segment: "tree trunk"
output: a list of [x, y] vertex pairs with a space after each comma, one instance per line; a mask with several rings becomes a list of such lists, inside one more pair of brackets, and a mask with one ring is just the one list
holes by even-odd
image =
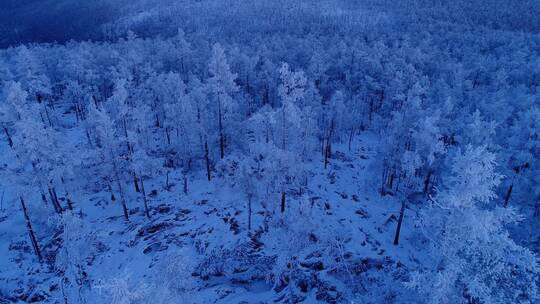
[[282, 114], [282, 131], [282, 149], [285, 150], [286, 142], [286, 132], [285, 109], [285, 104], [283, 105]]
[[211, 181], [211, 169], [209, 157], [208, 145], [206, 141], [205, 143], [205, 157], [206, 163], [207, 175], [208, 181]]
[[250, 194], [248, 197], [248, 233], [251, 234], [252, 222], [252, 198]]
[[131, 153], [132, 151], [131, 146], [129, 140], [127, 129], [127, 124], [125, 119], [122, 119], [122, 122], [124, 130], [124, 135], [126, 139], [126, 144], [128, 153]]
[[171, 143], [170, 136], [170, 131], [168, 127], [165, 128], [166, 137], [168, 145], [172, 144]]
[[59, 200], [58, 197], [55, 187], [52, 187], [52, 193], [54, 197], [54, 199], [57, 205], [61, 211], [63, 211]]
[[3, 211], [4, 210], [3, 206], [4, 198], [5, 190], [3, 190], [2, 193], [2, 195], [0, 199], [0, 211]]
[[281, 213], [284, 213], [285, 212], [285, 208], [286, 196], [285, 192], [282, 192], [281, 203]]
[[381, 196], [384, 196], [386, 194], [385, 190], [385, 186], [387, 179], [387, 171], [386, 166], [383, 170], [382, 174], [381, 185], [380, 192]]
[[40, 118], [43, 124], [46, 125], [45, 119], [43, 118], [43, 114], [44, 113], [40, 112]]
[[395, 193], [398, 193], [399, 192], [399, 188], [401, 180], [401, 176], [399, 175], [398, 174], [397, 179]]
[[113, 203], [116, 199], [113, 192], [112, 186], [109, 180], [107, 183], [107, 186], [111, 196], [111, 200]]
[[44, 104], [44, 108], [46, 115], [48, 121], [50, 126], [52, 127], [52, 123], [50, 118], [49, 113], [45, 104], [44, 102], [43, 106]]
[[123, 189], [121, 185], [121, 183], [117, 174], [117, 185], [119, 189], [121, 201], [124, 216], [127, 221], [129, 221], [129, 215], [127, 205], [124, 194]]
[[79, 108], [79, 107], [77, 103], [74, 103], [75, 109], [76, 120], [77, 124], [81, 119], [80, 118], [79, 111], [80, 113]]
[[348, 149], [350, 152], [351, 148], [351, 145], [355, 129], [354, 127], [352, 128], [351, 128], [349, 136], [348, 145]]
[[84, 107], [80, 104], [78, 103], [80, 118], [81, 116], [81, 120], [86, 120], [86, 117], [84, 111]]
[[88, 130], [89, 129], [85, 129], [86, 136], [87, 138], [88, 144], [92, 146], [93, 145], [91, 139], [90, 134]]
[[21, 195], [20, 200], [24, 215], [31, 242], [36, 255], [37, 255], [39, 262], [43, 261], [42, 260], [42, 257], [37, 240], [34, 233], [33, 229], [31, 225], [30, 219], [28, 215], [26, 205]]
[[49, 187], [48, 190], [49, 195], [54, 208], [57, 213], [60, 214], [62, 213], [62, 209], [58, 201], [55, 197], [55, 196], [51, 187]]
[[136, 175], [133, 171], [133, 179], [134, 187], [136, 192], [140, 192], [139, 186], [138, 184], [138, 180]]
[[389, 178], [388, 185], [387, 183], [388, 188], [392, 189], [393, 187], [394, 177], [394, 173], [392, 173]]
[[509, 188], [505, 197], [504, 205], [505, 209], [508, 205], [509, 201], [513, 188], [513, 183], [512, 183]]
[[11, 137], [9, 133], [7, 128], [5, 127], [3, 128], [7, 138], [9, 146], [12, 148], [13, 148], [13, 142]]
[[332, 153], [332, 146], [330, 142], [328, 145], [328, 158], [330, 159], [332, 156], [331, 157]]
[[401, 228], [404, 215], [405, 205], [406, 200], [404, 200], [403, 199], [402, 204], [399, 217], [394, 240], [394, 245], [398, 245], [399, 241], [400, 233]]
[[537, 200], [535, 204], [534, 216], [540, 216], [540, 195], [537, 199]]
[[121, 184], [120, 180], [117, 177], [117, 185], [119, 189], [123, 211], [124, 216], [127, 221], [129, 221], [129, 215], [127, 205]]
[[69, 197], [69, 193], [66, 193], [66, 199], [68, 207], [69, 210], [72, 211], [73, 211], [73, 203]]
[[141, 190], [143, 198], [144, 206], [145, 210], [145, 214], [149, 220], [151, 216], [150, 215], [149, 211], [147, 198], [144, 185], [144, 179], [142, 176], [142, 174], [140, 174], [141, 178], [140, 177], [141, 186]]
[[430, 189], [429, 186], [432, 172], [431, 171], [430, 169], [428, 172], [428, 174], [425, 180], [424, 189], [424, 194], [428, 194], [429, 192], [428, 190]]
[[113, 160], [112, 162], [113, 164], [113, 168], [115, 177], [120, 195], [123, 212], [126, 221], [129, 221], [129, 215], [127, 205], [125, 198], [125, 197], [119, 176], [117, 167], [116, 162], [114, 159], [114, 155], [111, 150], [111, 156]]
[[327, 143], [324, 155], [324, 168], [326, 169], [329, 162], [329, 160], [331, 152], [331, 145], [328, 143]]
[[372, 98], [368, 98], [370, 99], [370, 103], [369, 116], [368, 115], [370, 125], [371, 125], [372, 119], [372, 114], [374, 109], [373, 108], [373, 102]]
[[222, 114], [221, 105], [221, 101], [219, 101], [218, 104], [219, 124], [220, 142], [220, 156], [222, 160], [224, 157], [224, 139], [222, 121]]
[[184, 182], [183, 191], [186, 196], [188, 193], [188, 180], [186, 175], [184, 175]]

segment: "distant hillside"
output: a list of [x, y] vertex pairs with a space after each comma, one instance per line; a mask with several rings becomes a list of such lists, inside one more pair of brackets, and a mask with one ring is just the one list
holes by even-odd
[[45, 0], [23, 0], [19, 1], [9, 0], [2, 0], [0, 12], [0, 48], [17, 45], [22, 43], [43, 42], [63, 42], [72, 39], [76, 40], [97, 39], [101, 38], [100, 25], [111, 20], [112, 16], [117, 15], [117, 11], [113, 5], [114, 1], [87, 1], [67, 0], [63, 1]]

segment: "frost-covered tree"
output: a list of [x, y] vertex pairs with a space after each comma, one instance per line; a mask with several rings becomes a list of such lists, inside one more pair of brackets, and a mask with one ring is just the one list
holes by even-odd
[[212, 175], [212, 169], [213, 165], [208, 143], [212, 138], [213, 131], [212, 124], [213, 120], [212, 115], [207, 109], [211, 108], [209, 102], [208, 93], [205, 86], [203, 86], [201, 81], [195, 77], [191, 82], [191, 87], [187, 97], [191, 105], [191, 110], [195, 110], [194, 114], [196, 119], [195, 130], [196, 136], [198, 139], [200, 149], [199, 150], [201, 155], [200, 159], [204, 159], [204, 167], [206, 170], [208, 181], [211, 181]]
[[58, 218], [58, 222], [61, 232], [62, 245], [55, 259], [55, 268], [61, 276], [61, 288], [64, 300], [69, 303], [73, 302], [86, 303], [87, 299], [83, 291], [88, 285], [87, 257], [92, 254], [90, 249], [95, 235], [90, 231], [82, 218], [71, 212], [66, 212], [63, 216]]
[[46, 73], [46, 68], [39, 55], [34, 50], [29, 48], [26, 46], [20, 46], [15, 57], [17, 63], [16, 67], [17, 67], [16, 73], [17, 77], [30, 96], [31, 99], [37, 103], [42, 105], [43, 112], [42, 115], [47, 124], [52, 125], [52, 119], [51, 114], [46, 103], [46, 101], [50, 100], [50, 96], [52, 93], [52, 85], [50, 80]]
[[339, 135], [342, 129], [342, 122], [341, 118], [345, 116], [346, 110], [344, 102], [345, 101], [345, 97], [341, 91], [337, 91], [332, 97], [328, 105], [323, 107], [322, 111], [324, 112], [322, 121], [323, 121], [324, 126], [322, 126], [323, 131], [323, 135], [324, 167], [326, 168], [328, 163], [331, 156], [332, 143]]
[[280, 69], [280, 77], [282, 82], [278, 88], [279, 95], [281, 99], [281, 107], [276, 110], [273, 115], [274, 131], [274, 143], [279, 146], [282, 150], [294, 150], [298, 143], [292, 141], [299, 133], [301, 122], [301, 112], [298, 103], [304, 98], [307, 81], [303, 72], [297, 72], [291, 71], [287, 63], [283, 63]]
[[27, 97], [28, 96], [27, 92], [22, 89], [20, 83], [11, 81], [6, 83], [3, 87], [2, 94], [2, 98], [4, 101], [0, 106], [0, 123], [7, 142], [9, 146], [13, 148], [13, 142], [12, 135], [13, 131], [14, 123], [21, 118], [19, 113], [23, 111], [26, 107]]
[[124, 218], [128, 221], [129, 217], [129, 212], [127, 206], [123, 184], [125, 176], [127, 172], [127, 163], [125, 157], [122, 157], [121, 151], [122, 141], [118, 139], [115, 129], [114, 122], [111, 118], [108, 113], [103, 110], [97, 109], [93, 104], [89, 108], [88, 119], [92, 129], [93, 142], [97, 144], [94, 151], [94, 164], [100, 164], [105, 165], [105, 168], [98, 168], [98, 176], [101, 176], [106, 182], [108, 188], [113, 199], [112, 188], [115, 181], [120, 195]]
[[65, 160], [62, 156], [62, 152], [59, 143], [58, 133], [53, 128], [46, 125], [37, 117], [39, 115], [33, 106], [31, 110], [24, 110], [18, 113], [20, 119], [16, 122], [14, 127], [16, 132], [13, 138], [14, 145], [13, 146], [17, 156], [16, 163], [13, 165], [18, 167], [19, 174], [25, 180], [24, 182], [29, 188], [40, 191], [42, 198], [46, 203], [45, 194], [45, 190], [49, 193], [50, 200], [56, 212], [61, 213], [62, 209], [56, 190], [62, 176], [58, 176], [57, 172], [60, 172]]
[[239, 89], [235, 82], [237, 75], [232, 72], [224, 51], [221, 45], [218, 43], [212, 47], [212, 56], [208, 65], [210, 76], [207, 82], [212, 98], [214, 99], [217, 116], [220, 153], [220, 157], [223, 158], [225, 154], [226, 137], [229, 136], [230, 129], [234, 119], [233, 112], [236, 105], [235, 97], [234, 95]]
[[156, 177], [162, 168], [163, 161], [150, 157], [147, 152], [142, 148], [137, 146], [134, 148], [134, 152], [131, 158], [130, 163], [132, 170], [137, 176], [140, 183], [140, 191], [143, 199], [145, 214], [150, 219], [150, 209], [148, 203], [148, 197], [145, 186], [145, 181], [151, 178]]
[[484, 147], [467, 146], [464, 151], [458, 150], [452, 158], [451, 173], [446, 179], [445, 187], [435, 197], [433, 207], [424, 211], [424, 221], [428, 224], [431, 243], [431, 253], [434, 258], [431, 268], [413, 273], [409, 286], [415, 287], [421, 294], [425, 295], [430, 303], [468, 303], [472, 302], [491, 303], [533, 303], [538, 299], [537, 286], [540, 270], [537, 259], [531, 251], [517, 244], [513, 241], [505, 227], [520, 218], [514, 210], [498, 208], [493, 202], [496, 196], [494, 189], [500, 183], [501, 177], [496, 171], [495, 155]]

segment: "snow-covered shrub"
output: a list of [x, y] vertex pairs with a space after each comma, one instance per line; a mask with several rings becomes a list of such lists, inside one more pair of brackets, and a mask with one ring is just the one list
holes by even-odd
[[195, 292], [198, 286], [196, 278], [193, 276], [196, 269], [196, 255], [194, 251], [188, 248], [184, 248], [176, 252], [168, 253], [160, 257], [158, 263], [154, 269], [154, 280], [155, 287], [151, 294], [152, 303], [160, 304], [175, 303], [194, 303], [197, 299]]
[[231, 248], [216, 248], [205, 254], [202, 260], [196, 268], [196, 272], [205, 280], [212, 276], [222, 276], [236, 279], [237, 280], [263, 280], [265, 277], [274, 260], [272, 257], [264, 256], [252, 242], [244, 242], [236, 245]]

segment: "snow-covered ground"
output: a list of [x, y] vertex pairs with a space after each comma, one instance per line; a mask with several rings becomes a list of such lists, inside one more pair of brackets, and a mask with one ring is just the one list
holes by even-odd
[[[171, 187], [166, 191], [164, 177], [148, 181], [146, 188], [150, 194], [151, 220], [144, 217], [142, 198], [134, 191], [128, 191], [128, 206], [131, 210], [129, 223], [124, 220], [119, 202], [111, 203], [109, 193], [78, 194], [75, 214], [81, 213], [82, 217], [69, 227], [78, 228], [70, 246], [71, 255], [78, 256], [74, 261], [83, 261], [85, 285], [81, 292], [87, 303], [121, 303], [136, 303], [131, 301], [168, 303], [167, 292], [176, 295], [179, 289], [186, 298], [186, 303], [264, 303], [293, 296], [307, 304], [357, 298], [360, 303], [378, 303], [385, 298], [399, 297], [407, 267], [415, 267], [419, 256], [413, 236], [419, 233], [413, 205], [406, 212], [399, 246], [393, 243], [400, 203], [391, 196], [381, 197], [369, 173], [374, 154], [372, 150], [376, 138], [368, 133], [355, 140], [350, 152], [345, 144], [338, 145], [328, 168], [324, 169], [321, 158], [308, 166], [311, 174], [305, 196], [287, 198], [286, 210], [282, 215], [278, 207], [280, 200], [268, 201], [266, 210], [260, 202], [253, 202], [253, 217], [252, 232], [248, 232], [247, 198], [239, 190], [219, 179], [209, 182], [203, 174], [188, 176], [188, 191], [185, 195], [183, 175], [176, 173], [169, 175]], [[4, 198], [6, 205], [2, 211], [0, 236], [3, 241], [0, 248], [3, 259], [0, 265], [1, 290], [5, 298], [38, 299], [42, 296], [50, 300], [62, 301], [61, 278], [55, 275], [54, 261], [41, 264], [36, 263], [26, 232], [23, 215], [16, 204], [7, 203], [18, 199], [7, 193]], [[283, 271], [291, 271], [286, 264], [295, 263], [297, 286], [284, 288], [274, 283], [269, 267], [276, 262], [285, 263]], [[60, 239], [55, 238], [42, 245], [51, 258], [57, 255]], [[49, 239], [43, 235], [54, 230], [42, 231], [47, 223], [39, 226], [40, 241]], [[341, 276], [348, 276], [353, 284], [344, 285]], [[38, 220], [38, 215], [31, 213], [31, 220]], [[296, 293], [303, 288], [310, 291]]]

